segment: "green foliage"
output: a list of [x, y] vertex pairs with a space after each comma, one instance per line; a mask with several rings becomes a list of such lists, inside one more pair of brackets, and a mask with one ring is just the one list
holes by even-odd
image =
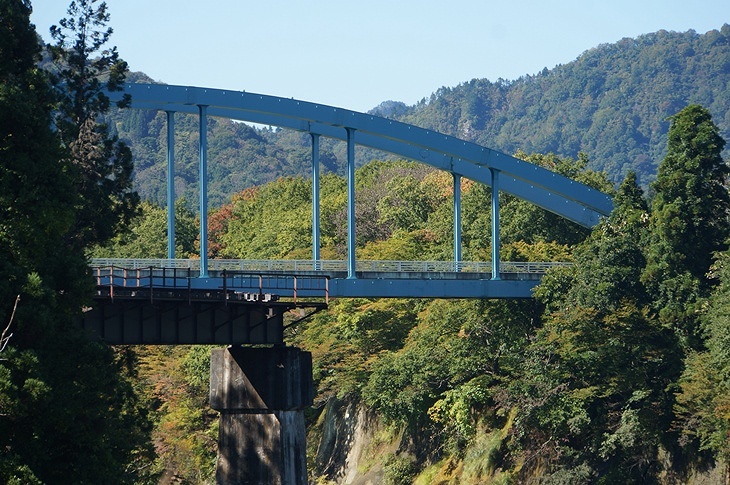
[[[697, 348], [702, 301], [713, 284], [706, 276], [715, 250], [726, 248], [728, 199], [724, 185], [727, 169], [719, 155], [724, 145], [706, 110], [692, 105], [673, 118], [668, 154], [660, 167], [651, 214], [632, 173], [618, 190], [613, 214], [596, 227], [589, 238], [574, 251], [575, 266], [546, 275], [536, 294], [546, 305], [547, 317], [522, 378], [513, 383], [514, 405], [522, 408], [516, 421], [517, 438], [528, 450], [548, 436], [563, 436], [564, 442], [539, 451], [557, 476], [568, 470], [584, 469], [599, 482], [643, 482], [662, 473], [661, 450], [672, 450], [678, 462], [702, 463], [710, 450], [722, 458], [727, 421], [722, 413], [724, 390], [719, 363], [710, 352], [684, 354], [688, 342]], [[535, 363], [543, 364], [541, 373], [532, 372]], [[678, 383], [681, 393], [673, 394]]]
[[567, 306], [578, 305], [596, 309], [602, 312], [614, 311], [626, 300], [632, 300], [643, 306], [647, 301], [646, 291], [640, 281], [641, 273], [646, 264], [644, 243], [647, 237], [647, 209], [634, 175], [630, 174], [619, 189], [615, 202], [614, 210], [610, 217], [600, 222], [586, 242], [576, 249], [573, 256], [576, 263], [575, 268], [562, 268], [547, 275], [535, 294], [552, 310], [556, 300]]
[[[503, 196], [500, 218], [502, 243], [507, 244], [520, 241], [532, 244], [543, 242], [571, 245], [577, 244], [588, 236], [589, 230], [525, 201], [509, 196]], [[576, 161], [570, 158], [562, 158], [555, 155], [527, 154], [519, 150], [516, 157], [581, 182], [609, 194], [613, 192], [613, 187], [604, 174], [588, 169], [589, 161], [585, 154], [581, 153]]]
[[218, 414], [211, 410], [208, 401], [209, 391], [208, 387], [210, 350], [209, 346], [142, 346], [134, 349], [139, 358], [141, 390], [153, 412], [154, 424], [152, 434], [157, 456], [152, 468], [157, 476], [175, 476], [187, 483], [208, 483], [214, 475], [218, 432]]
[[[632, 173], [618, 190], [613, 214], [596, 227], [589, 238], [574, 251], [575, 266], [547, 274], [535, 295], [547, 305], [545, 327], [538, 335], [521, 379], [514, 384], [512, 405], [523, 408], [516, 419], [519, 443], [529, 449], [549, 436], [563, 436], [564, 442], [539, 451], [550, 464], [556, 478], [568, 470], [583, 469], [601, 483], [643, 483], [670, 471], [660, 455], [671, 452], [677, 462], [700, 464], [708, 458], [707, 449], [717, 453], [722, 449], [726, 423], [721, 414], [723, 390], [716, 363], [709, 354], [686, 353], [687, 327], [667, 324], [668, 314], [677, 321], [688, 316], [697, 323], [700, 289], [712, 287], [706, 276], [694, 277], [683, 263], [682, 246], [695, 258], [706, 261], [714, 247], [724, 247], [707, 239], [690, 250], [683, 242], [694, 238], [691, 228], [716, 218], [713, 229], [721, 231], [726, 223], [725, 197], [715, 198], [713, 189], [705, 192], [686, 190], [696, 184], [708, 187], [721, 178], [709, 171], [700, 176], [688, 169], [672, 170], [676, 156], [669, 155], [657, 182], [651, 214]], [[696, 210], [681, 212], [685, 223], [675, 225], [675, 244], [669, 244], [664, 223], [658, 222], [666, 212], [657, 211], [666, 198], [659, 190], [673, 190], [668, 182], [695, 178], [703, 179], [688, 185], [680, 181], [674, 197], [695, 200]], [[661, 263], [666, 270], [663, 281], [651, 280]], [[708, 118], [697, 117], [693, 121], [701, 125]], [[536, 373], [532, 370], [536, 363], [543, 365]], [[685, 129], [692, 132], [691, 122]]]
[[723, 137], [730, 136], [727, 112], [730, 104], [726, 87], [729, 74], [727, 60], [730, 56], [730, 25], [726, 24], [706, 33], [661, 31], [598, 46], [588, 50], [571, 62], [511, 81], [474, 79], [453, 87], [444, 87], [407, 110], [400, 120], [470, 140], [510, 153], [519, 151], [575, 156], [579, 152], [587, 152], [593, 169], [608, 173], [613, 181], [618, 182], [630, 171], [635, 171], [642, 187], [654, 178], [658, 164], [666, 152], [667, 119], [688, 104], [697, 103], [707, 107], [720, 124]]
[[442, 195], [437, 186], [423, 183], [411, 175], [392, 178], [385, 183], [386, 195], [378, 203], [379, 219], [386, 224], [390, 224], [405, 231], [411, 231], [422, 228], [428, 222], [429, 216], [441, 202]]
[[383, 466], [385, 478], [385, 483], [391, 485], [407, 485], [412, 483], [416, 470], [417, 470], [415, 461], [412, 456], [402, 455], [395, 455], [388, 458]]
[[[356, 248], [358, 260], [449, 260], [453, 258], [453, 181], [451, 176], [412, 162], [392, 162], [374, 161], [356, 170]], [[311, 181], [300, 178], [282, 178], [263, 186], [251, 188], [234, 195], [231, 202], [213, 213], [209, 225], [211, 254], [223, 258], [280, 258], [307, 259], [311, 257]], [[515, 256], [517, 260], [569, 257], [569, 246], [587, 237], [588, 231], [515, 197], [504, 197], [501, 209], [507, 222], [502, 233], [506, 241], [504, 255]], [[491, 198], [488, 187], [469, 181], [462, 181], [462, 242], [464, 258], [470, 260], [489, 260], [491, 240]], [[321, 179], [321, 235], [323, 259], [343, 259], [346, 253], [347, 231], [346, 182], [341, 176], [329, 175]], [[605, 179], [587, 169], [585, 157], [576, 162], [568, 159], [524, 155], [527, 159], [583, 180], [603, 190], [608, 187]]]
[[405, 261], [416, 261], [421, 260], [436, 252], [437, 245], [428, 231], [422, 230], [407, 232], [397, 228], [387, 240], [368, 241], [362, 249], [357, 252], [357, 257], [364, 260]]
[[442, 393], [441, 397], [428, 410], [428, 414], [431, 420], [447, 431], [454, 439], [457, 451], [459, 445], [472, 439], [476, 433], [478, 416], [476, 410], [482, 408], [484, 404], [490, 402], [490, 396], [493, 379], [487, 376], [479, 376]]
[[[39, 348], [21, 351], [9, 349], [2, 365], [1, 379], [3, 416], [0, 425], [6, 449], [0, 461], [7, 466], [3, 476], [8, 478], [24, 470], [32, 470], [33, 475], [45, 483], [63, 481], [71, 477], [80, 483], [91, 483], [99, 480], [126, 483], [144, 477], [142, 471], [151, 459], [151, 446], [144, 441], [150, 430], [143, 410], [132, 388], [130, 379], [122, 373], [110, 348], [87, 340], [71, 330]], [[135, 456], [138, 463], [129, 468]], [[95, 449], [93, 455], [82, 450]], [[73, 355], [67, 351], [70, 347], [74, 348]]]
[[668, 140], [668, 153], [661, 165], [656, 182], [652, 186], [656, 193], [652, 205], [650, 221], [652, 238], [645, 272], [642, 278], [654, 297], [656, 308], [665, 324], [677, 329], [687, 345], [698, 346], [696, 314], [702, 299], [707, 297], [712, 286], [706, 276], [710, 269], [714, 253], [727, 248], [727, 239], [730, 234], [730, 199], [725, 184], [730, 171], [720, 154], [725, 144], [706, 109], [692, 104], [673, 117]]
[[[68, 160], [78, 198], [74, 205], [75, 219], [72, 235], [80, 250], [92, 244], [103, 243], [110, 239], [118, 228], [123, 227], [134, 216], [139, 197], [132, 190], [132, 153], [126, 145], [110, 134], [107, 125], [97, 122], [98, 118], [110, 110], [110, 102], [103, 90], [117, 91], [122, 89], [128, 65], [120, 59], [115, 47], [106, 47], [113, 30], [107, 26], [110, 18], [105, 1], [97, 4], [97, 0], [75, 0], [70, 4], [65, 18], [51, 28], [51, 35], [57, 43], [50, 48], [57, 73], [54, 77], [58, 103], [54, 118], [54, 124], [64, 147], [64, 155]], [[117, 106], [124, 107], [130, 103], [126, 96]]]
[[[92, 287], [84, 254], [86, 242], [108, 238], [107, 224], [116, 225], [118, 221], [103, 221], [107, 205], [95, 206], [89, 193], [108, 198], [112, 207], [118, 202], [111, 186], [100, 179], [85, 178], [83, 169], [68, 156], [71, 152], [90, 155], [84, 160], [98, 162], [101, 171], [123, 184], [125, 173], [107, 169], [107, 162], [123, 154], [115, 147], [103, 143], [91, 124], [77, 125], [78, 132], [84, 132], [84, 141], [100, 140], [99, 151], [84, 143], [70, 144], [59, 124], [53, 132], [55, 97], [46, 74], [35, 67], [39, 52], [37, 37], [29, 21], [30, 7], [26, 1], [0, 1], [0, 158], [0, 320], [4, 329], [12, 314], [11, 337], [0, 361], [0, 482], [9, 483], [130, 483], [148, 478], [145, 470], [150, 461], [149, 422], [132, 384], [132, 378], [111, 348], [91, 341], [75, 325], [74, 318], [88, 302]], [[85, 225], [85, 231], [77, 231], [79, 223]], [[62, 126], [70, 129], [72, 122]]]
[[415, 314], [415, 306], [413, 301], [405, 300], [379, 300], [373, 301], [352, 299], [342, 302], [338, 310], [339, 315], [338, 324], [341, 336], [353, 345], [357, 351], [367, 356], [378, 353], [384, 350], [392, 350], [400, 348], [413, 325]]
[[502, 448], [503, 444], [503, 434], [501, 430], [495, 430], [487, 433], [480, 432], [472, 445], [468, 447], [464, 457], [464, 471], [461, 478], [465, 483], [478, 483], [491, 479], [497, 483], [509, 483], [509, 477], [502, 475], [498, 469], [503, 452]]
[[287, 257], [295, 251], [311, 246], [311, 184], [300, 178], [283, 178], [254, 190], [250, 190], [233, 199], [232, 218], [228, 221], [227, 231], [221, 237], [222, 255], [233, 258], [263, 259], [268, 258], [274, 259]]
[[[428, 412], [434, 421], [451, 430], [458, 430], [466, 441], [471, 437], [476, 421], [471, 411], [490, 404], [489, 383], [509, 369], [514, 369], [530, 332], [532, 311], [530, 302], [436, 301], [428, 304], [419, 315], [418, 324], [411, 331], [402, 349], [384, 354], [374, 363], [369, 381], [363, 391], [364, 399], [390, 421], [415, 427], [426, 422], [425, 418]], [[458, 420], [452, 421], [453, 416], [458, 416]]]
[[730, 441], [728, 433], [730, 428], [730, 363], [730, 275], [728, 260], [730, 255], [727, 251], [720, 254], [713, 268], [713, 273], [719, 281], [719, 285], [710, 298], [707, 316], [702, 322], [705, 350], [692, 353], [688, 356], [685, 371], [680, 381], [681, 391], [678, 395], [676, 408], [685, 445], [689, 449], [698, 448], [705, 458], [708, 453], [725, 461], [730, 460]]
[[186, 354], [182, 362], [182, 369], [188, 385], [202, 395], [205, 395], [209, 389], [210, 355], [210, 348], [206, 346], [193, 346]]
[[[138, 214], [131, 220], [127, 230], [116, 235], [107, 244], [93, 248], [89, 253], [90, 257], [103, 258], [167, 258], [167, 209], [155, 206], [147, 201], [140, 204]], [[183, 201], [176, 203], [175, 218], [176, 257], [181, 258], [189, 257], [197, 254], [196, 243], [198, 228], [198, 223]]]
[[352, 343], [343, 338], [339, 329], [338, 319], [340, 300], [330, 303], [330, 308], [327, 313], [315, 315], [305, 324], [301, 326], [293, 337], [292, 343], [311, 352], [313, 360], [313, 375], [317, 391], [316, 401], [320, 404], [333, 397], [341, 398], [351, 396], [359, 396], [362, 388], [367, 379], [369, 366], [373, 363], [367, 357], [358, 353]]

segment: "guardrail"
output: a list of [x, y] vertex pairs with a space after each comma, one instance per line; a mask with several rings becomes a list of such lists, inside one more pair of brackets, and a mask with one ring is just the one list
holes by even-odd
[[[214, 271], [263, 272], [338, 272], [347, 271], [347, 261], [337, 260], [252, 260], [214, 259], [208, 261], [208, 269]], [[491, 262], [441, 261], [377, 261], [357, 260], [356, 271], [361, 272], [459, 272], [492, 273]], [[200, 259], [136, 259], [114, 258], [96, 258], [91, 260], [91, 267], [112, 267], [131, 269], [141, 269], [149, 267], [200, 271]], [[573, 263], [559, 262], [509, 262], [501, 261], [500, 266], [500, 273], [520, 273], [543, 274], [550, 268], [561, 266], [568, 266]]]

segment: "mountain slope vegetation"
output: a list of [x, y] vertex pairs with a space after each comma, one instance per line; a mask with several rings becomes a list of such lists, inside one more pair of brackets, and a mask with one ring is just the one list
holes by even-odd
[[670, 117], [689, 104], [696, 103], [709, 109], [725, 137], [730, 133], [730, 101], [727, 88], [730, 77], [730, 25], [724, 24], [721, 29], [701, 34], [691, 31], [682, 33], [662, 31], [595, 47], [585, 52], [573, 62], [512, 81], [476, 79], [453, 88], [443, 88], [411, 109], [402, 120], [441, 131], [510, 153], [520, 150], [575, 157], [578, 152], [585, 152], [592, 161], [592, 168], [610, 173], [614, 181], [619, 181], [630, 171], [636, 172], [642, 185], [653, 179], [659, 162], [666, 152], [666, 136]]

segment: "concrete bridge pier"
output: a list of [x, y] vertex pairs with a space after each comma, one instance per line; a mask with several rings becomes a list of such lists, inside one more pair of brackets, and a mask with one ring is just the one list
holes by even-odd
[[216, 474], [216, 484], [307, 485], [304, 409], [312, 405], [313, 393], [311, 354], [298, 348], [281, 346], [258, 348], [233, 346], [225, 349], [213, 349], [211, 354], [210, 393], [211, 407], [220, 412], [219, 447]]

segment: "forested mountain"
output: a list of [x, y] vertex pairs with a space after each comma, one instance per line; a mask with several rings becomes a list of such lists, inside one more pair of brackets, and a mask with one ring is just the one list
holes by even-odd
[[708, 108], [725, 138], [730, 132], [730, 25], [724, 24], [720, 31], [714, 30], [701, 35], [691, 31], [682, 33], [662, 31], [589, 49], [573, 62], [512, 81], [473, 80], [452, 88], [443, 88], [411, 109], [401, 120], [435, 129], [510, 153], [519, 149], [528, 152], [553, 153], [575, 157], [579, 151], [586, 153], [591, 161], [591, 168], [606, 171], [617, 182], [630, 170], [635, 171], [643, 185], [655, 175], [658, 163], [666, 152], [666, 136], [669, 125], [668, 118], [692, 102]]
[[[706, 33], [662, 31], [591, 48], [573, 62], [515, 80], [474, 79], [454, 87], [444, 87], [412, 106], [389, 100], [373, 109], [372, 113], [443, 132], [512, 154], [519, 150], [529, 153], [553, 153], [574, 158], [582, 151], [588, 156], [590, 169], [605, 170], [616, 184], [630, 170], [636, 171], [640, 185], [646, 188], [656, 174], [657, 165], [665, 153], [668, 118], [690, 103], [700, 104], [710, 111], [723, 137], [730, 138], [730, 24]], [[209, 118], [210, 193], [212, 205], [216, 206], [230, 199], [232, 194], [247, 187], [272, 181], [283, 175], [305, 175], [309, 173], [309, 137], [287, 130], [257, 128], [223, 119]], [[142, 197], [155, 201], [164, 201], [166, 163], [165, 113], [125, 110], [114, 116], [112, 124], [121, 138], [129, 142], [135, 157], [136, 185]], [[196, 200], [197, 180], [197, 117], [176, 115], [176, 193], [190, 200]], [[344, 143], [323, 139], [321, 161], [326, 170], [337, 172], [344, 167], [345, 153]], [[358, 166], [374, 159], [386, 159], [387, 155], [357, 147]], [[151, 82], [143, 73], [128, 77], [130, 81]]]

